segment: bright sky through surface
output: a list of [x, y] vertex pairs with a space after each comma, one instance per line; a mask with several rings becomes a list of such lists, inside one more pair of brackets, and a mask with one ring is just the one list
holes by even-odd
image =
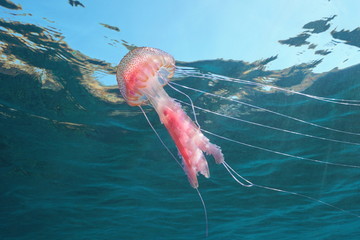
[[[155, 47], [167, 51], [180, 61], [191, 61], [220, 58], [249, 61], [250, 62], [278, 55], [278, 59], [267, 66], [273, 69], [279, 69], [324, 58], [320, 55], [315, 55], [313, 51], [306, 51], [309, 46], [293, 47], [281, 44], [277, 41], [294, 37], [304, 31], [303, 26], [309, 22], [337, 15], [331, 22], [331, 27], [327, 32], [309, 37], [309, 41], [332, 51], [321, 64], [316, 67], [315, 72], [328, 71], [335, 67], [346, 67], [359, 62], [360, 58], [357, 48], [342, 44], [332, 49], [330, 31], [336, 28], [338, 31], [343, 29], [352, 30], [360, 25], [360, 1], [354, 0], [296, 0], [292, 1], [284, 0], [265, 1], [261, 0], [246, 1], [238, 0], [184, 0], [178, 1], [158, 0], [110, 1], [112, 0], [97, 1], [81, 0], [86, 8], [70, 6], [67, 0], [50, 1], [46, 0], [29, 1], [18, 0], [14, 2], [22, 5], [24, 11], [32, 13], [32, 17], [26, 16], [27, 20], [45, 26], [55, 26], [65, 36], [65, 40], [74, 49], [79, 50], [89, 56], [110, 62], [115, 66], [128, 51], [121, 44], [109, 45], [110, 42], [125, 40], [131, 45]], [[121, 31], [117, 32], [104, 27], [98, 23], [103, 23], [119, 27]], [[49, 23], [41, 18], [44, 17], [56, 23]]]

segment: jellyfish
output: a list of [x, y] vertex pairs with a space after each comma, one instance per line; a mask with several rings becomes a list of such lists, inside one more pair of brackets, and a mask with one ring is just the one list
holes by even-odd
[[154, 108], [159, 116], [160, 120], [164, 125], [174, 141], [181, 156], [184, 169], [190, 183], [193, 188], [198, 188], [197, 174], [199, 173], [208, 178], [210, 177], [208, 164], [205, 158], [204, 153], [212, 155], [217, 163], [220, 164], [224, 162], [224, 157], [220, 147], [210, 142], [208, 138], [204, 136], [200, 129], [183, 110], [180, 104], [170, 97], [163, 88], [174, 74], [175, 68], [175, 60], [170, 54], [158, 49], [146, 47], [141, 47], [131, 51], [121, 60], [116, 74], [119, 87], [122, 95], [126, 101], [131, 106], [140, 106], [149, 102]]
[[[227, 97], [217, 93], [213, 93], [174, 82], [170, 83], [169, 79], [175, 76], [182, 78], [191, 78], [235, 84], [241, 84], [256, 87], [265, 90], [281, 92], [320, 102], [355, 108], [360, 106], [360, 101], [343, 99], [320, 97], [296, 91], [262, 83], [227, 77], [210, 73], [205, 73], [183, 67], [175, 66], [175, 60], [170, 54], [158, 49], [146, 47], [132, 49], [121, 61], [117, 70], [117, 80], [122, 96], [129, 105], [140, 107], [149, 123], [150, 122], [141, 106], [150, 103], [158, 114], [161, 122], [166, 128], [174, 142], [182, 159], [182, 166], [192, 187], [198, 191], [199, 184], [197, 178], [199, 173], [208, 178], [210, 177], [209, 167], [204, 154], [212, 155], [217, 164], [221, 164], [236, 182], [245, 187], [255, 187], [297, 196], [312, 201], [353, 216], [360, 219], [360, 215], [317, 198], [297, 192], [255, 183], [242, 176], [225, 161], [221, 148], [210, 141], [204, 134], [209, 135], [232, 144], [240, 145], [268, 153], [288, 158], [331, 166], [359, 169], [359, 165], [341, 162], [322, 160], [309, 156], [300, 156], [295, 153], [288, 153], [272, 149], [266, 146], [259, 146], [248, 143], [207, 130], [200, 126], [196, 118], [196, 110], [226, 119], [255, 126], [264, 129], [318, 141], [322, 141], [356, 147], [360, 146], [359, 139], [360, 133], [353, 131], [349, 131], [322, 125], [321, 123], [308, 121], [263, 107], [243, 101], [236, 96]], [[342, 138], [318, 136], [314, 134], [282, 128], [267, 124], [245, 120], [240, 117], [227, 113], [220, 112], [194, 105], [189, 96], [177, 88], [184, 89], [202, 95], [251, 108], [255, 112], [272, 115], [277, 118], [288, 120], [302, 125], [306, 128], [319, 129], [324, 132], [331, 132], [331, 136], [343, 135], [350, 136], [348, 141]], [[190, 99], [190, 103], [171, 98], [165, 91], [163, 87], [167, 84], [176, 91]], [[190, 106], [194, 115], [192, 120], [184, 111], [181, 104]], [[199, 194], [205, 210], [206, 216], [206, 209], [202, 198]], [[167, 150], [171, 153], [162, 141]], [[154, 128], [150, 125], [158, 136]]]

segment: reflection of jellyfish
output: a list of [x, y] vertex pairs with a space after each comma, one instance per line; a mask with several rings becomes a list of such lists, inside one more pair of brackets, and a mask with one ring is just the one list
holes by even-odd
[[[136, 48], [127, 54], [120, 63], [117, 72], [117, 79], [122, 95], [130, 106], [139, 106], [148, 102], [152, 104], [174, 141], [182, 157], [184, 169], [192, 186], [197, 189], [198, 185], [196, 176], [198, 172], [209, 178], [209, 171], [203, 152], [214, 156], [216, 163], [221, 163], [238, 184], [248, 187], [257, 187], [274, 191], [282, 192], [302, 197], [355, 216], [360, 216], [324, 201], [292, 191], [288, 191], [253, 183], [243, 177], [226, 163], [219, 147], [211, 143], [201, 132], [208, 134], [226, 141], [264, 151], [269, 153], [297, 159], [337, 166], [353, 168], [359, 168], [359, 166], [340, 162], [323, 161], [310, 157], [303, 157], [250, 144], [201, 129], [197, 121], [195, 111], [200, 111], [213, 114], [228, 119], [255, 125], [263, 128], [312, 139], [350, 145], [359, 146], [359, 142], [313, 135], [309, 133], [304, 133], [255, 122], [244, 120], [236, 116], [222, 112], [216, 112], [203, 107], [195, 106], [192, 102], [188, 103], [171, 99], [163, 89], [164, 85], [168, 84], [176, 91], [182, 94], [175, 86], [204, 95], [242, 105], [263, 113], [269, 114], [299, 123], [311, 128], [319, 129], [337, 134], [343, 134], [358, 137], [360, 133], [332, 128], [304, 120], [241, 101], [237, 96], [227, 97], [182, 85], [175, 83], [170, 84], [168, 79], [174, 75], [175, 65], [173, 57], [161, 50], [150, 48]], [[184, 68], [177, 68], [176, 73], [181, 77], [189, 77], [206, 79], [217, 81], [246, 84], [258, 87], [268, 91], [279, 91], [325, 102], [350, 106], [360, 106], [360, 101], [319, 97], [295, 91], [248, 81], [220, 76], [212, 74], [204, 74]], [[189, 105], [194, 113], [194, 123], [185, 113], [178, 102]]]

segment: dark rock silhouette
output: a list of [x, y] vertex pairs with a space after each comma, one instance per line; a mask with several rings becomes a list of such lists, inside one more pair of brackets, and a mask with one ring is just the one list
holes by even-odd
[[12, 2], [9, 0], [0, 0], [0, 6], [2, 6], [9, 9], [16, 10], [22, 10], [22, 9], [21, 5], [17, 5]]
[[296, 46], [296, 47], [304, 45], [311, 44], [307, 41], [306, 41], [310, 36], [311, 35], [306, 33], [302, 33], [294, 37], [284, 40], [279, 40], [279, 43], [284, 44], [286, 44], [292, 46]]
[[294, 37], [291, 37], [285, 40], [279, 40], [279, 43], [297, 47], [304, 45], [312, 45], [308, 48], [312, 49], [315, 46], [310, 44], [312, 43], [305, 41], [313, 34], [318, 34], [327, 31], [330, 27], [330, 26], [329, 22], [334, 19], [337, 15], [333, 15], [332, 17], [325, 18], [307, 23], [303, 26], [303, 29], [307, 29], [306, 30]]
[[324, 32], [330, 28], [330, 26], [329, 22], [335, 18], [336, 16], [335, 14], [334, 16], [320, 20], [314, 21], [308, 23], [303, 26], [304, 29], [312, 29], [312, 33], [319, 33]]
[[85, 6], [80, 2], [76, 0], [69, 0], [69, 3], [70, 5], [75, 7], [80, 6], [85, 8]]
[[341, 40], [346, 41], [346, 44], [358, 47], [360, 47], [360, 27], [357, 28], [351, 31], [347, 30], [343, 30], [339, 31], [333, 30], [331, 33], [331, 34], [333, 38]]
[[316, 53], [315, 54], [319, 55], [323, 55], [324, 56], [329, 54], [330, 52], [331, 54], [331, 51], [325, 50], [318, 50], [314, 52]]
[[114, 31], [120, 32], [120, 29], [118, 27], [106, 24], [102, 23], [99, 24], [111, 30], [115, 30]]

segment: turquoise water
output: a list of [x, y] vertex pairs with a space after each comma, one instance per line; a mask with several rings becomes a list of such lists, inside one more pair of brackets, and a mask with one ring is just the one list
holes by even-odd
[[[70, 47], [62, 38], [62, 33], [51, 28], [23, 21], [15, 21], [8, 15], [0, 20], [0, 39], [2, 49], [0, 79], [0, 239], [205, 239], [206, 222], [203, 207], [195, 190], [191, 188], [183, 171], [161, 144], [138, 108], [129, 106], [124, 103], [116, 86], [104, 86], [97, 83], [106, 77], [115, 78], [115, 66], [103, 60], [92, 58]], [[322, 62], [312, 62], [278, 70], [270, 70], [265, 67], [278, 58], [275, 56], [251, 63], [239, 60], [208, 60], [189, 62], [177, 61], [178, 71], [173, 82], [189, 88], [174, 85], [192, 98], [195, 105], [213, 112], [196, 109], [197, 119], [203, 129], [227, 138], [231, 141], [205, 133], [210, 140], [222, 148], [226, 161], [241, 175], [257, 185], [247, 189], [236, 183], [221, 165], [217, 165], [208, 156], [211, 178], [199, 177], [199, 188], [206, 205], [208, 220], [208, 239], [357, 239], [360, 233], [360, 211], [359, 158], [360, 132], [359, 116], [360, 64], [316, 74], [313, 69]], [[359, 52], [359, 28], [332, 31], [333, 40], [353, 47], [355, 54]], [[176, 157], [177, 150], [152, 108], [144, 106], [153, 126]], [[334, 30], [326, 27], [333, 18], [329, 17], [304, 26], [316, 33]], [[291, 46], [307, 45], [303, 35], [280, 42]], [[249, 83], [263, 83], [309, 95], [296, 94]], [[188, 103], [187, 98], [166, 86], [166, 91], [176, 99]], [[231, 101], [188, 89], [193, 88], [237, 101]], [[270, 190], [259, 186], [263, 186], [289, 191], [295, 194]], [[191, 115], [191, 108], [183, 103], [185, 110]], [[219, 79], [250, 81], [246, 82], [223, 81]], [[131, 49], [131, 44], [124, 43], [122, 47]], [[326, 50], [321, 53], [326, 60]], [[313, 96], [325, 97], [316, 100]], [[338, 99], [358, 100], [353, 102]]]

